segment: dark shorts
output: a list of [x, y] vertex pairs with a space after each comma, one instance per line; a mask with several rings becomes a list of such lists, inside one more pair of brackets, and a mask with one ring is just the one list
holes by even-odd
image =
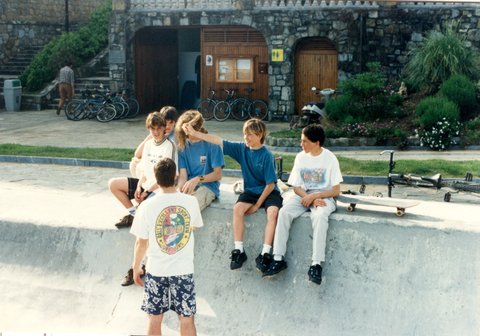
[[[128, 182], [128, 196], [130, 200], [135, 199], [135, 192], [138, 185], [139, 179], [130, 177], [127, 178]], [[150, 194], [153, 192], [149, 192], [147, 197], [151, 195]], [[143, 187], [142, 189], [141, 187], [142, 192], [144, 191]]]
[[[282, 207], [283, 199], [279, 191], [275, 190], [273, 190], [267, 197], [263, 204], [260, 206], [265, 208], [266, 209], [271, 206], [274, 206], [280, 208]], [[239, 195], [239, 196], [236, 203], [240, 202], [254, 204], [256, 203], [260, 196], [259, 194], [256, 194], [248, 192], [244, 192]]]
[[173, 310], [179, 315], [186, 317], [193, 316], [196, 312], [196, 300], [194, 279], [192, 274], [178, 276], [162, 277], [157, 277], [147, 273], [145, 277], [144, 294], [143, 303], [141, 309], [150, 315], [159, 315], [169, 310]]

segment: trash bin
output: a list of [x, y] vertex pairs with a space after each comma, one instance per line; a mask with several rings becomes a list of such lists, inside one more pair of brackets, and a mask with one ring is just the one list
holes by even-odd
[[19, 79], [10, 79], [4, 81], [4, 93], [5, 107], [6, 111], [19, 111], [21, 104], [22, 88], [21, 83]]

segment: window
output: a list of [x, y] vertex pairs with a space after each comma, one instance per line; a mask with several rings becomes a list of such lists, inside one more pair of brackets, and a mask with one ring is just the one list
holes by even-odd
[[230, 82], [245, 83], [249, 83], [253, 82], [253, 58], [218, 58], [217, 62], [216, 73], [216, 78], [217, 82]]

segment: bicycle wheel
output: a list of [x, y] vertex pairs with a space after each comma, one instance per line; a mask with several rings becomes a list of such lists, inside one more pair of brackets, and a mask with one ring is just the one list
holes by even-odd
[[473, 182], [457, 181], [453, 181], [450, 186], [448, 182], [447, 185], [456, 190], [459, 190], [465, 192], [480, 193], [480, 184], [478, 183]]
[[115, 101], [114, 100], [111, 104], [113, 105], [116, 111], [116, 115], [115, 119], [119, 119], [124, 117], [123, 116], [125, 113], [125, 107], [122, 103]]
[[216, 102], [212, 100], [208, 99], [205, 99], [201, 101], [197, 107], [197, 109], [202, 115], [205, 121], [206, 120], [211, 120], [214, 116], [214, 110]]
[[116, 111], [113, 105], [109, 104], [108, 104], [101, 106], [97, 112], [96, 117], [98, 121], [103, 122], [108, 122], [112, 120], [116, 117]]
[[214, 112], [214, 118], [218, 121], [224, 121], [229, 117], [231, 109], [230, 110], [230, 105], [225, 101], [220, 101], [215, 105]]
[[250, 103], [246, 98], [239, 98], [235, 100], [234, 101], [231, 106], [231, 115], [232, 115], [234, 119], [242, 121], [247, 119], [249, 116], [249, 112], [248, 114]]
[[132, 118], [136, 117], [139, 113], [139, 104], [137, 100], [135, 98], [131, 97], [125, 100], [129, 107], [129, 111], [127, 116], [128, 118]]
[[261, 120], [265, 120], [265, 119], [268, 115], [268, 109], [267, 105], [264, 101], [260, 100], [257, 100], [253, 101], [250, 107], [249, 113], [251, 118], [257, 118]]
[[65, 114], [68, 120], [77, 121], [83, 119], [85, 115], [85, 105], [83, 101], [70, 101], [65, 107]]

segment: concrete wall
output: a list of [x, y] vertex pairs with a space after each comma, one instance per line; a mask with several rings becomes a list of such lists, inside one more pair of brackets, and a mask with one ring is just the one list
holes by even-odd
[[[229, 186], [222, 185], [222, 202], [216, 202], [203, 213], [205, 227], [196, 232], [196, 274], [198, 310], [196, 321], [199, 335], [476, 335], [480, 329], [479, 286], [480, 277], [479, 208], [474, 205], [449, 204], [426, 202], [408, 210], [404, 218], [395, 218], [394, 209], [358, 206], [356, 213], [347, 213], [343, 204], [332, 216], [328, 233], [327, 254], [323, 283], [319, 286], [309, 282], [306, 273], [310, 263], [311, 245], [311, 229], [308, 218], [302, 217], [293, 224], [287, 253], [288, 269], [271, 280], [262, 279], [260, 273], [254, 269], [254, 258], [260, 252], [265, 218], [262, 211], [248, 218], [245, 241], [248, 260], [241, 270], [229, 271], [229, 256], [232, 246], [231, 211], [235, 198]], [[14, 184], [3, 182], [8, 197], [0, 195], [0, 293], [2, 291], [0, 331], [73, 332], [139, 334], [145, 333], [145, 317], [139, 308], [143, 290], [137, 287], [120, 287], [119, 282], [132, 261], [133, 238], [126, 230], [116, 231], [109, 222], [123, 212], [107, 192], [86, 192], [84, 186], [58, 191], [50, 185], [29, 190], [12, 188]], [[177, 325], [176, 316], [169, 312], [166, 316], [166, 335], [173, 335]], [[21, 194], [23, 203], [11, 201]]]

